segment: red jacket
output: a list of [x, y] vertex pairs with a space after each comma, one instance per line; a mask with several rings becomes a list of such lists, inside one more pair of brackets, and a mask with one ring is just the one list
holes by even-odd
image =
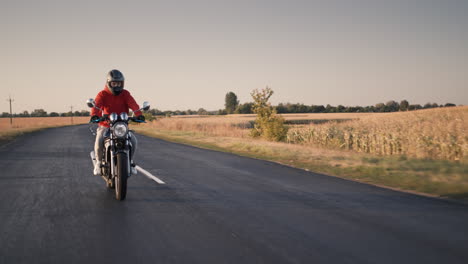
[[[112, 94], [106, 85], [103, 90], [99, 92], [95, 99], [95, 103], [96, 107], [101, 108], [104, 113], [99, 110], [95, 108], [91, 108], [91, 116], [101, 116], [104, 114], [108, 114], [115, 113], [119, 114], [125, 112], [128, 114], [130, 108], [135, 113], [135, 117], [141, 115], [141, 111], [137, 111], [140, 107], [132, 96], [128, 91], [124, 89], [121, 94], [116, 96]], [[98, 124], [101, 126], [110, 127], [107, 121], [103, 121]]]

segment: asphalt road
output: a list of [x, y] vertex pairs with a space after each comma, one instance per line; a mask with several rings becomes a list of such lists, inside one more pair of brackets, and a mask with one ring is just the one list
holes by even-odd
[[171, 143], [139, 135], [138, 165], [167, 183], [163, 186], [140, 174], [129, 179], [127, 199], [122, 202], [115, 200], [113, 192], [107, 190], [102, 179], [93, 175], [89, 156], [94, 140], [86, 125], [49, 129], [24, 136], [0, 148], [0, 263], [341, 263], [468, 263], [468, 206], [452, 202], [397, 192], [291, 168], [273, 163]]

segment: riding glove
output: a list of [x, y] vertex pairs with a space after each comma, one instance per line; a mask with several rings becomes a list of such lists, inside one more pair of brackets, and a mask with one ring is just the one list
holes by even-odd
[[145, 120], [145, 116], [143, 115], [139, 115], [141, 116], [137, 116], [136, 119], [138, 122], [144, 122]]
[[90, 118], [90, 123], [95, 123], [99, 121], [100, 119], [100, 117], [95, 115]]

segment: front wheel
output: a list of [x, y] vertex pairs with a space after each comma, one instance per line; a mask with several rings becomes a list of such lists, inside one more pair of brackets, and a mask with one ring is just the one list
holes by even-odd
[[115, 191], [116, 199], [119, 200], [124, 200], [126, 196], [127, 186], [127, 180], [129, 171], [129, 167], [128, 157], [126, 153], [118, 153], [117, 156], [117, 174], [115, 178]]

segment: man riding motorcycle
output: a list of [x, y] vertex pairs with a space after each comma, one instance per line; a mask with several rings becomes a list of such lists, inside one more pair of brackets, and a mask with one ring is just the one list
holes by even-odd
[[[104, 115], [108, 115], [112, 113], [120, 113], [124, 112], [128, 114], [130, 108], [134, 113], [137, 120], [144, 122], [145, 118], [139, 110], [140, 108], [128, 90], [124, 90], [124, 82], [125, 80], [123, 75], [119, 70], [113, 69], [107, 75], [107, 80], [104, 89], [98, 93], [95, 99], [95, 107], [91, 111], [91, 121], [99, 120]], [[101, 175], [100, 162], [103, 156], [104, 142], [104, 138], [110, 127], [108, 121], [101, 121], [97, 130], [96, 133], [95, 147], [96, 159], [94, 166], [94, 175]], [[132, 164], [131, 168], [131, 172], [134, 176], [137, 172], [137, 171], [133, 162], [133, 157], [137, 147], [137, 140], [134, 134], [130, 132], [130, 138], [132, 146], [131, 159]], [[96, 108], [100, 108], [104, 111], [102, 112]]]

